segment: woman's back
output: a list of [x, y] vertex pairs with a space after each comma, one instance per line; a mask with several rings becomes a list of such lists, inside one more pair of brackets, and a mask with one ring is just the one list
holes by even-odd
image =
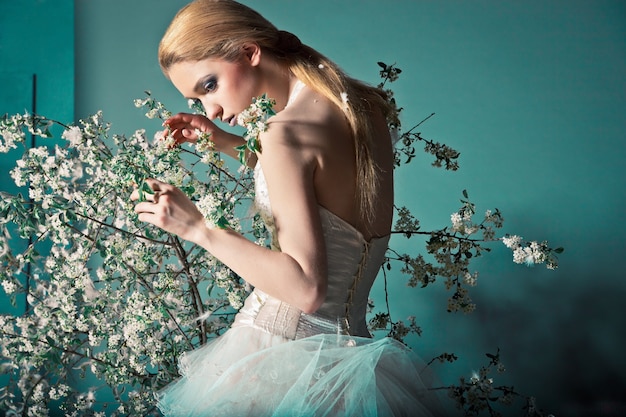
[[385, 119], [380, 112], [372, 111], [371, 116], [374, 134], [374, 141], [371, 153], [378, 170], [379, 183], [371, 220], [365, 220], [357, 199], [359, 185], [356, 178], [356, 166], [354, 144], [348, 124], [342, 111], [318, 93], [306, 87], [293, 100], [288, 107], [272, 119], [272, 123], [289, 125], [290, 133], [297, 137], [297, 145], [313, 153], [316, 163], [313, 179], [316, 198], [319, 204], [359, 230], [366, 240], [376, 237], [385, 236], [389, 234], [393, 212], [393, 160], [391, 140]]

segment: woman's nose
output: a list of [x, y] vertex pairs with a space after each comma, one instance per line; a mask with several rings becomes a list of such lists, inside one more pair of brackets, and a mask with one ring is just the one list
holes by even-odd
[[221, 108], [215, 104], [211, 103], [207, 100], [201, 100], [203, 106], [207, 117], [212, 120], [213, 120], [219, 117], [221, 113]]

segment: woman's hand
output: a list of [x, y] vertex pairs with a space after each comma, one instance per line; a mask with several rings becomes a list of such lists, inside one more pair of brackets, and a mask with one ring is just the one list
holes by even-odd
[[[186, 142], [195, 143], [198, 139], [197, 131], [212, 135], [210, 138], [214, 145], [214, 150], [228, 155], [238, 160], [238, 151], [234, 149], [244, 143], [243, 137], [225, 131], [217, 127], [213, 122], [203, 115], [184, 113], [180, 113], [166, 120], [164, 124], [168, 128], [162, 133], [166, 136], [169, 132], [174, 137], [176, 146]], [[248, 165], [253, 168], [256, 163], [256, 155], [252, 154], [247, 154]]]
[[[192, 201], [179, 189], [169, 184], [152, 179], [147, 179], [146, 183], [154, 190], [154, 194], [150, 194], [146, 193], [146, 201], [138, 203], [135, 207], [135, 212], [139, 214], [139, 220], [150, 223], [168, 232], [176, 235], [186, 240], [195, 242], [195, 238], [199, 233], [205, 229], [205, 219]], [[136, 188], [131, 195], [131, 200], [135, 201], [139, 199], [140, 193]]]
[[[214, 146], [214, 150], [225, 154], [233, 158], [238, 159], [239, 155], [236, 147], [245, 143], [242, 137], [225, 131], [216, 126], [213, 122], [200, 114], [180, 113], [169, 118], [163, 124], [168, 127], [162, 134], [167, 135], [170, 131], [177, 145], [187, 142], [194, 143], [198, 142], [198, 136], [197, 131], [210, 134]], [[253, 168], [256, 163], [256, 155], [250, 153], [247, 155], [248, 165]]]
[[178, 113], [165, 121], [164, 125], [168, 128], [164, 131], [164, 135], [171, 133], [175, 140], [176, 146], [186, 142], [195, 143], [198, 139], [197, 131], [209, 134], [213, 137], [225, 133], [220, 129], [210, 120], [206, 117], [200, 114]]

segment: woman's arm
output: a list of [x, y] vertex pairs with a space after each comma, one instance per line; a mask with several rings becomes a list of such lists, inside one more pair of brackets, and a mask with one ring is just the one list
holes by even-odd
[[240, 234], [228, 229], [207, 229], [202, 215], [191, 201], [179, 190], [173, 186], [152, 180], [148, 183], [159, 192], [158, 204], [147, 202], [137, 204], [136, 209], [140, 220], [149, 222], [169, 232], [200, 245], [249, 283], [272, 296], [288, 303], [308, 313], [316, 311], [325, 299], [327, 282], [326, 271], [326, 253], [313, 182], [316, 163], [313, 147], [298, 141], [295, 135], [280, 124], [276, 124], [273, 128], [261, 135], [263, 150], [259, 157], [267, 183], [280, 251], [273, 251], [255, 244]]

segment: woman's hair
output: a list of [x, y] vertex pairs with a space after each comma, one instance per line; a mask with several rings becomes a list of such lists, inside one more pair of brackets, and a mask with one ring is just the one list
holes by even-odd
[[326, 97], [344, 111], [353, 136], [357, 171], [356, 197], [359, 203], [362, 219], [371, 220], [374, 213], [374, 204], [379, 182], [378, 168], [372, 155], [373, 141], [372, 112], [377, 110], [386, 116], [390, 110], [383, 91], [347, 76], [336, 64], [309, 46], [302, 44], [295, 35], [278, 29], [258, 13], [246, 6], [231, 0], [196, 0], [180, 10], [174, 18], [161, 41], [158, 54], [160, 66], [166, 74], [171, 65], [184, 61], [197, 61], [210, 58], [234, 61], [240, 58], [244, 44], [255, 43], [266, 53], [283, 62], [294, 75], [308, 86]]

